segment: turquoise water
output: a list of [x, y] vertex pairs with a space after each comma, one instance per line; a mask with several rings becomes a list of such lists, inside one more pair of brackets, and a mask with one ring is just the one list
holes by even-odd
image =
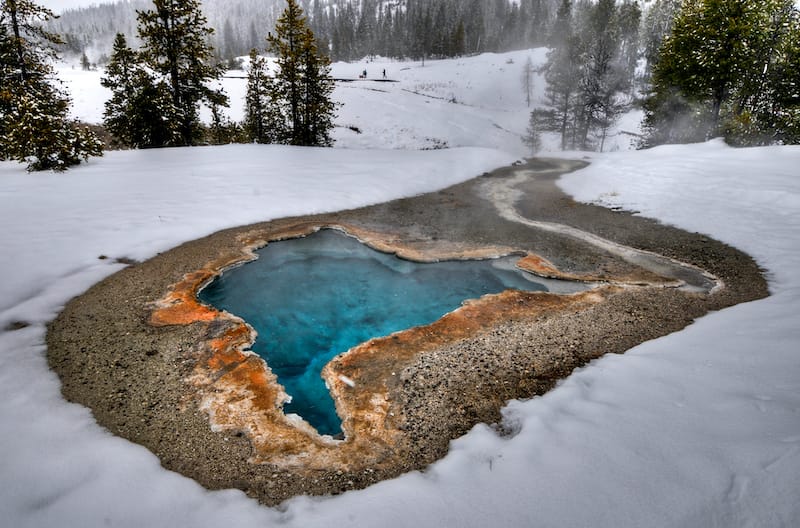
[[258, 336], [252, 349], [266, 360], [293, 400], [284, 406], [285, 413], [297, 413], [323, 434], [341, 434], [341, 422], [335, 411], [334, 403], [320, 376], [323, 366], [335, 356], [367, 340], [411, 327], [430, 323], [460, 306], [464, 300], [512, 288], [543, 291], [547, 289], [530, 275], [513, 268], [516, 258], [476, 261], [454, 261], [420, 264], [375, 251], [352, 238], [333, 230], [325, 230], [304, 238], [272, 243], [258, 251], [258, 260], [228, 271], [201, 291], [201, 301], [241, 317], [256, 329]]

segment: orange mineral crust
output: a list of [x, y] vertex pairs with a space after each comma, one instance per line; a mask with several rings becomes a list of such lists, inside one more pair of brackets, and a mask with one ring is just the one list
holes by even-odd
[[212, 270], [202, 270], [186, 275], [182, 281], [174, 285], [169, 293], [157, 303], [158, 308], [151, 313], [150, 322], [153, 326], [184, 325], [199, 322], [210, 322], [218, 316], [217, 311], [198, 302], [196, 296], [199, 286], [212, 279], [216, 275]]

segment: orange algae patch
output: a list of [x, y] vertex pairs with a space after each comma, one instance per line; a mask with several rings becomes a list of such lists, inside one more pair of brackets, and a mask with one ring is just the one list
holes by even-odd
[[517, 267], [523, 270], [547, 277], [560, 277], [564, 275], [551, 263], [542, 257], [533, 254], [529, 254], [517, 260]]
[[196, 322], [210, 322], [218, 316], [217, 311], [198, 302], [196, 296], [199, 285], [203, 284], [215, 276], [213, 272], [206, 270], [201, 270], [196, 272], [187, 274], [182, 281], [174, 285], [169, 293], [162, 299], [156, 303], [157, 309], [151, 313], [150, 324], [154, 326], [186, 325]]

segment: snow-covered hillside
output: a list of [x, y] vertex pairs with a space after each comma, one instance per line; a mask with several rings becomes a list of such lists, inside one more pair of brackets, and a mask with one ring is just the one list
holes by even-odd
[[[477, 57], [486, 64], [474, 72], [463, 60], [407, 65], [386, 62], [387, 75], [401, 83], [360, 82], [338, 87], [337, 97], [349, 103], [339, 123], [361, 127], [362, 135], [340, 130], [342, 146], [388, 147], [395, 150], [318, 149], [249, 145], [114, 152], [64, 173], [26, 173], [23, 165], [0, 161], [0, 272], [4, 278], [0, 285], [0, 526], [15, 527], [305, 527], [617, 527], [792, 528], [800, 525], [800, 281], [800, 146], [732, 150], [720, 142], [593, 155], [590, 167], [561, 179], [562, 186], [580, 199], [619, 206], [718, 238], [749, 252], [767, 270], [772, 297], [708, 315], [681, 332], [639, 346], [623, 355], [604, 357], [579, 370], [542, 398], [510, 402], [503, 415], [515, 435], [501, 437], [483, 424], [453, 443], [449, 454], [430, 468], [336, 497], [296, 498], [277, 508], [262, 507], [238, 490], [207, 491], [191, 480], [163, 469], [154, 453], [101, 430], [87, 409], [64, 401], [45, 359], [45, 326], [70, 298], [122, 267], [117, 257], [142, 259], [220, 228], [287, 215], [340, 209], [441, 188], [514, 160], [523, 149], [512, 133], [490, 131], [522, 125], [526, 114], [518, 76], [525, 54]], [[89, 89], [93, 73], [73, 72], [78, 115], [87, 119], [102, 107], [102, 97]], [[370, 76], [382, 74], [383, 63], [336, 66], [341, 76], [367, 69]], [[468, 148], [422, 152], [429, 136]], [[495, 150], [470, 147], [489, 143]]]
[[[331, 75], [337, 79], [353, 79], [353, 82], [337, 82], [334, 99], [342, 104], [335, 122], [337, 126], [333, 135], [338, 148], [424, 149], [467, 146], [492, 147], [522, 156], [530, 153], [521, 140], [527, 129], [529, 113], [522, 84], [523, 66], [529, 56], [537, 69], [546, 61], [546, 48], [499, 54], [484, 54], [473, 57], [422, 62], [397, 62], [386, 59], [357, 63], [334, 63]], [[111, 95], [99, 84], [103, 73], [65, 66], [58, 71], [73, 98], [73, 115], [86, 122], [97, 123], [102, 121], [103, 103]], [[243, 120], [246, 71], [230, 71], [222, 84], [231, 101], [228, 113], [230, 119]], [[606, 143], [606, 151], [630, 149], [631, 135], [618, 134], [619, 130], [637, 132], [641, 115], [634, 111], [622, 119]], [[538, 73], [534, 77], [533, 105], [544, 104], [544, 79]], [[555, 136], [544, 135], [544, 150], [555, 150], [558, 144]], [[365, 69], [368, 80], [357, 79]], [[387, 80], [396, 82], [383, 82], [384, 69]]]

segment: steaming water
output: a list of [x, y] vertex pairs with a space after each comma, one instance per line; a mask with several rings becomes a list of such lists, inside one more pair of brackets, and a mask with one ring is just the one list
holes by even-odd
[[258, 336], [252, 349], [265, 359], [293, 400], [284, 406], [285, 413], [297, 413], [323, 434], [335, 435], [341, 432], [341, 422], [319, 372], [335, 356], [368, 339], [416, 326], [430, 323], [458, 307], [464, 300], [513, 288], [546, 292], [547, 288], [538, 278], [514, 268], [516, 258], [476, 261], [451, 261], [428, 264], [415, 263], [372, 250], [354, 239], [335, 231], [325, 230], [305, 238], [272, 243], [258, 252], [258, 260], [226, 272], [202, 291], [200, 297], [201, 301], [241, 317], [256, 329]]

